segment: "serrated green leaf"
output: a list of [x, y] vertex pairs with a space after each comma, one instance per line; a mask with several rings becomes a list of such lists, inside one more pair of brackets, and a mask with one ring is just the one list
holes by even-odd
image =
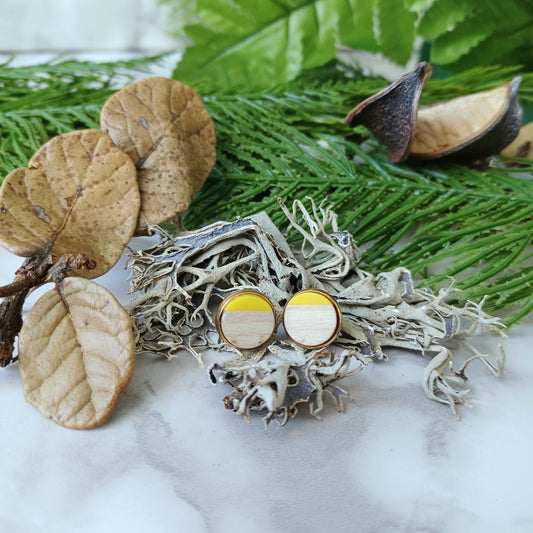
[[[244, 2], [238, 0], [230, 2], [226, 0], [196, 0], [196, 15], [210, 28], [219, 34], [226, 35], [246, 36], [260, 29], [265, 25], [285, 16], [289, 8], [286, 1], [278, 3], [270, 1], [251, 0]], [[298, 8], [305, 1], [301, 0], [296, 2]]]
[[419, 12], [424, 10], [428, 8], [431, 4], [435, 2], [435, 0], [404, 0], [404, 3], [405, 7], [411, 11], [415, 12]]
[[417, 19], [417, 14], [412, 12], [405, 8], [403, 2], [399, 1], [381, 0], [376, 0], [378, 31], [378, 39], [382, 52], [389, 58], [399, 64], [405, 64], [410, 58], [414, 48], [415, 32], [415, 23]]
[[[435, 65], [442, 64], [455, 71], [474, 66], [476, 61], [488, 66], [499, 58], [518, 64], [533, 66], [533, 58], [527, 53], [531, 41], [521, 29], [533, 23], [533, 5], [530, 0], [417, 0], [218, 0], [197, 0], [196, 11], [190, 9], [191, 0], [163, 0], [174, 8], [181, 16], [175, 23], [179, 30], [185, 24], [188, 37], [196, 43], [186, 51], [183, 61], [176, 71], [175, 76], [197, 87], [207, 87], [214, 84], [220, 88], [241, 86], [270, 87], [293, 78], [305, 67], [317, 66], [334, 57], [334, 44], [381, 53], [395, 62], [404, 65], [412, 53], [415, 34], [433, 41], [430, 59]], [[503, 43], [512, 37], [513, 46], [506, 43], [506, 54], [497, 53], [493, 37], [497, 32]], [[471, 50], [475, 59], [468, 60]]]
[[335, 33], [337, 17], [336, 4], [341, 0], [232, 0], [218, 0], [214, 3], [209, 0], [197, 0], [197, 14], [208, 31], [202, 34], [198, 24], [184, 29], [196, 43], [186, 50], [173, 76], [193, 86], [202, 79], [218, 86], [272, 86], [294, 78], [304, 68], [323, 64], [336, 56]]
[[[526, 47], [530, 40], [528, 35], [519, 31], [533, 23], [533, 10], [526, 0], [510, 0], [503, 2], [496, 0], [487, 0], [481, 4], [471, 0], [464, 2], [460, 0], [439, 0], [423, 17], [419, 27], [419, 32], [426, 37], [437, 36], [432, 46], [430, 60], [435, 63], [455, 65], [454, 69], [460, 69], [462, 65], [475, 66], [474, 60], [469, 60], [468, 55], [473, 51], [478, 65], [489, 65], [502, 55], [498, 49], [498, 43], [508, 51]], [[473, 8], [469, 14], [459, 22], [455, 23], [452, 28], [445, 26], [444, 22], [449, 22], [453, 19], [462, 17], [469, 8]], [[531, 59], [525, 60], [530, 63]], [[516, 58], [513, 63], [517, 63]]]
[[531, 51], [533, 48], [533, 33], [531, 29], [531, 21], [526, 21], [524, 27], [518, 28], [511, 32], [506, 30], [500, 31], [496, 31], [490, 38], [471, 49], [468, 54], [456, 61], [454, 65], [454, 70], [466, 70], [471, 69], [488, 62], [503, 64], [501, 65], [509, 64], [509, 60], [518, 63], [526, 62], [531, 60]]
[[289, 18], [289, 35], [301, 35], [301, 41], [293, 43], [295, 47], [301, 46], [302, 64], [302, 68], [310, 68], [323, 65], [336, 56], [335, 34], [337, 22], [337, 16], [331, 14], [331, 2], [323, 1], [319, 1], [301, 10], [299, 16]]
[[471, 14], [475, 8], [475, 4], [464, 0], [437, 0], [425, 11], [418, 25], [417, 33], [427, 39], [433, 39], [449, 31]]
[[456, 61], [467, 53], [477, 45], [485, 40], [495, 32], [496, 28], [496, 21], [488, 21], [485, 25], [480, 24], [476, 17], [472, 17], [466, 19], [455, 27], [453, 31], [443, 33], [434, 40], [429, 61], [445, 65]]
[[347, 0], [343, 3], [339, 3], [338, 32], [340, 43], [346, 46], [373, 52], [377, 52], [379, 48], [374, 32], [374, 12], [373, 8], [374, 4], [373, 0]]

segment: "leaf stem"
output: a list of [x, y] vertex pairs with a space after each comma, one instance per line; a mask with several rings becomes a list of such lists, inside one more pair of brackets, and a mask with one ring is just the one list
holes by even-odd
[[27, 289], [21, 291], [16, 294], [5, 299], [0, 304], [0, 322], [2, 325], [0, 329], [0, 367], [5, 367], [16, 360], [13, 356], [14, 342], [22, 326], [22, 310], [25, 298], [31, 290]]
[[50, 252], [52, 246], [48, 246], [34, 256], [28, 258], [20, 268], [16, 271], [14, 280], [11, 284], [0, 287], [0, 297], [5, 298], [0, 304], [0, 367], [5, 367], [17, 360], [12, 357], [15, 339], [19, 333], [23, 323], [22, 312], [25, 299], [32, 290], [48, 282], [61, 283], [69, 271], [74, 269], [91, 270], [95, 268], [97, 262], [81, 254], [66, 254], [62, 256], [53, 264]]

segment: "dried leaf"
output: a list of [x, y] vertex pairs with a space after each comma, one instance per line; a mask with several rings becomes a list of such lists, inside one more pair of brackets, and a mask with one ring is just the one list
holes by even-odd
[[134, 370], [134, 344], [130, 317], [109, 291], [91, 281], [76, 277], [65, 278], [61, 285], [46, 293], [37, 301], [25, 320], [19, 336], [19, 365], [22, 376], [25, 399], [39, 410], [44, 416], [65, 427], [76, 429], [90, 428], [101, 424], [110, 416], [119, 395], [128, 385]]
[[156, 224], [171, 219], [177, 214], [186, 211], [193, 197], [200, 189], [215, 163], [216, 157], [214, 125], [208, 112], [199, 96], [189, 87], [177, 81], [161, 77], [150, 77], [129, 85], [112, 96], [103, 107], [101, 115], [101, 126], [121, 149], [131, 157], [136, 165], [141, 196], [141, 210], [137, 229], [145, 228], [148, 223]]
[[108, 135], [98, 130], [82, 130], [55, 137], [47, 143], [32, 157], [27, 168], [16, 169], [6, 177], [0, 189], [0, 244], [16, 255], [27, 257], [33, 256], [41, 249], [50, 247], [54, 261], [66, 253], [80, 253], [96, 261], [96, 269], [84, 271], [81, 275], [92, 278], [103, 274], [115, 264], [135, 229], [140, 203], [135, 168], [130, 158], [114, 145]]

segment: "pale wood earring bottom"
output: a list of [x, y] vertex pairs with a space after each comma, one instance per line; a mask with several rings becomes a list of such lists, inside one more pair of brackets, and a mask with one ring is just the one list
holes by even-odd
[[259, 347], [267, 341], [272, 335], [275, 329], [275, 317], [273, 311], [223, 311], [220, 317], [220, 334], [228, 343], [240, 349], [251, 349]]
[[338, 329], [339, 323], [339, 317], [333, 304], [323, 305], [294, 305], [289, 304], [285, 310], [283, 322], [287, 335], [295, 342], [303, 346], [315, 347], [324, 345], [332, 341]]

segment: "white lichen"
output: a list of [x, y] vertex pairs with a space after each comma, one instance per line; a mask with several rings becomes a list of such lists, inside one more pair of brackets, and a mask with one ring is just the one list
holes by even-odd
[[[219, 222], [196, 231], [182, 232], [173, 237], [161, 231], [161, 241], [152, 248], [132, 253], [130, 265], [133, 300], [128, 308], [133, 318], [138, 350], [173, 357], [189, 351], [201, 364], [201, 352], [207, 348], [233, 353], [233, 357], [210, 368], [211, 378], [229, 384], [233, 390], [225, 399], [226, 406], [248, 419], [251, 410], [266, 410], [266, 420], [276, 419], [283, 424], [296, 413], [298, 404], [308, 404], [315, 417], [322, 410], [324, 391], [331, 393], [342, 411], [342, 398], [349, 395], [336, 385], [339, 380], [360, 370], [362, 364], [385, 359], [389, 348], [407, 349], [431, 358], [424, 374], [423, 386], [428, 397], [447, 404], [455, 411], [456, 404], [467, 404], [468, 391], [465, 369], [474, 360], [481, 360], [497, 376], [503, 368], [503, 352], [499, 351], [494, 361], [475, 348], [468, 338], [489, 331], [503, 334], [501, 324], [482, 310], [482, 305], [469, 302], [461, 308], [445, 303], [452, 287], [441, 289], [437, 295], [427, 289], [415, 288], [410, 272], [403, 268], [374, 275], [358, 268], [359, 252], [350, 233], [338, 231], [336, 214], [327, 207], [310, 202], [310, 210], [300, 201], [295, 201], [290, 211], [280, 200], [280, 205], [288, 220], [288, 231], [300, 235], [294, 248], [264, 213], [231, 222]], [[319, 288], [335, 297], [343, 313], [342, 328], [333, 348], [309, 351], [279, 340], [268, 347], [242, 352], [223, 343], [216, 332], [213, 320], [217, 305], [228, 293], [245, 288], [258, 289], [272, 300], [279, 318], [285, 303], [300, 289]], [[454, 369], [454, 354], [463, 351], [472, 355], [458, 371]]]

